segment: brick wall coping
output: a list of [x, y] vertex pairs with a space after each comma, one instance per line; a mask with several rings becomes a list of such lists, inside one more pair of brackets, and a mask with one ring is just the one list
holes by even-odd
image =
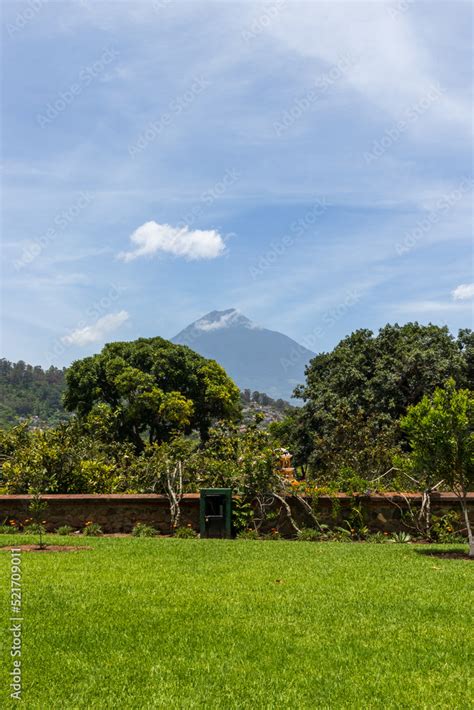
[[[167, 500], [167, 496], [160, 494], [45, 494], [41, 496], [45, 500], [72, 501], [76, 500], [91, 501], [121, 501], [119, 500], [138, 502], [140, 501], [147, 502], [154, 500]], [[318, 500], [324, 501], [325, 500], [329, 501], [335, 498], [342, 500], [351, 500], [354, 498], [378, 501], [407, 498], [414, 501], [421, 500], [423, 494], [410, 492], [405, 493], [395, 492], [384, 492], [386, 493], [366, 494], [358, 494], [353, 496], [343, 493], [336, 493], [332, 495], [322, 494], [318, 496]], [[435, 492], [432, 493], [432, 498], [439, 501], [452, 501], [458, 498], [455, 493], [445, 492]], [[5, 494], [0, 496], [0, 501], [29, 500], [33, 497], [28, 494]], [[201, 497], [199, 493], [188, 493], [183, 496], [182, 502], [197, 500]], [[467, 494], [468, 500], [474, 502], [474, 491]]]

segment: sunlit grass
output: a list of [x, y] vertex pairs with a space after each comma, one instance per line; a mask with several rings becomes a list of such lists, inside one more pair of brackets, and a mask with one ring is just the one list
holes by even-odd
[[[472, 624], [473, 565], [470, 561], [433, 558], [419, 553], [413, 545], [363, 545], [359, 544], [111, 538], [49, 538], [49, 542], [90, 545], [93, 550], [67, 553], [22, 553], [23, 591], [22, 704], [29, 709], [136, 708], [394, 708], [472, 708], [469, 686], [473, 653]], [[9, 621], [9, 553], [0, 553], [2, 626], [1, 707], [19, 706], [9, 700], [10, 642]], [[0, 536], [0, 544], [32, 542], [32, 538]]]

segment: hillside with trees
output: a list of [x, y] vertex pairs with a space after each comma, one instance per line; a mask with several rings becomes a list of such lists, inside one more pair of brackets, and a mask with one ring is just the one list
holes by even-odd
[[2, 358], [0, 362], [0, 427], [6, 427], [11, 426], [26, 418], [32, 418], [36, 426], [53, 426], [61, 421], [65, 421], [68, 417], [62, 405], [61, 398], [65, 388], [65, 370], [52, 367], [44, 371], [40, 366], [33, 366], [22, 361], [14, 363]]

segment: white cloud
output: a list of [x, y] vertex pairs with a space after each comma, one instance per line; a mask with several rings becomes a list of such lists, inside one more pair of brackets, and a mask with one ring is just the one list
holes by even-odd
[[159, 252], [169, 253], [179, 257], [183, 257], [188, 260], [213, 259], [222, 255], [226, 249], [222, 236], [216, 230], [191, 230], [186, 226], [181, 228], [149, 221], [138, 228], [131, 234], [130, 240], [135, 247], [133, 250], [119, 253], [118, 257], [127, 263], [142, 256], [151, 256]]
[[101, 341], [105, 335], [119, 328], [123, 323], [129, 319], [129, 314], [124, 310], [119, 312], [108, 314], [97, 320], [94, 324], [73, 330], [70, 334], [62, 337], [61, 340], [64, 344], [82, 346]]
[[452, 296], [454, 300], [462, 300], [460, 301], [469, 300], [474, 298], [474, 283], [469, 284], [462, 284], [455, 288], [452, 292]]

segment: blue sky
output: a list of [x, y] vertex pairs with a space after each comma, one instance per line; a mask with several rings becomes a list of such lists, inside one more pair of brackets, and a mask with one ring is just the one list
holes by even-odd
[[414, 320], [448, 325], [453, 332], [472, 325], [473, 278], [472, 261], [472, 5], [467, 2], [297, 2], [277, 0], [271, 3], [158, 0], [127, 2], [29, 0], [3, 3], [2, 170], [3, 299], [2, 356], [45, 365], [62, 365], [99, 350], [106, 341], [158, 335], [170, 337], [210, 310], [234, 307], [261, 325], [282, 331], [316, 351], [328, 350], [353, 329]]

